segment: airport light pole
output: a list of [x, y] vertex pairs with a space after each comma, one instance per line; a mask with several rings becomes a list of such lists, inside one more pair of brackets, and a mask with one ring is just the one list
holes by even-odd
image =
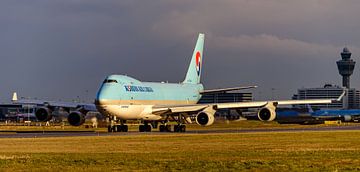
[[[30, 115], [29, 110], [30, 112], [29, 108], [30, 108], [28, 104], [27, 106], [27, 109], [28, 121], [30, 121]], [[30, 97], [29, 98], [30, 100]], [[30, 124], [29, 123], [29, 125], [30, 125]]]

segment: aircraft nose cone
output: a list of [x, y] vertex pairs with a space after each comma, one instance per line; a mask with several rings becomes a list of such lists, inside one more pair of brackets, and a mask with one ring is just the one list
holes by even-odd
[[98, 91], [95, 101], [96, 106], [97, 105], [101, 105], [104, 104], [104, 101], [109, 99], [109, 95], [108, 97], [109, 93], [107, 92], [110, 92], [106, 89], [102, 88]]

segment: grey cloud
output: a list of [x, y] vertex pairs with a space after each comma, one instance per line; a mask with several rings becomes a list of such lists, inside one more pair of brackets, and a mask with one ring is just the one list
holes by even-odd
[[[179, 1], [160, 0], [156, 1], [126, 1], [110, 0], [106, 1], [88, 0], [59, 0], [49, 1], [45, 0], [23, 1], [5, 0], [0, 2], [0, 57], [2, 61], [0, 69], [0, 101], [9, 100], [12, 91], [18, 90], [20, 96], [70, 100], [80, 96], [87, 100], [93, 99], [101, 81], [106, 75], [115, 73], [126, 74], [144, 80], [166, 81], [177, 82], [183, 79], [197, 34], [201, 32], [206, 33], [204, 69], [203, 76], [204, 83], [207, 88], [253, 84], [261, 86], [255, 92], [258, 97], [271, 98], [271, 88], [275, 88], [279, 98], [288, 98], [301, 86], [318, 86], [327, 82], [340, 83], [341, 79], [337, 72], [335, 61], [340, 58], [339, 54], [344, 45], [348, 45], [356, 61], [359, 61], [360, 51], [360, 40], [358, 32], [360, 25], [358, 21], [360, 3], [354, 0], [345, 1], [331, 0], [307, 0], [303, 1], [269, 0]], [[360, 87], [358, 68], [356, 68], [352, 80], [352, 86]]]

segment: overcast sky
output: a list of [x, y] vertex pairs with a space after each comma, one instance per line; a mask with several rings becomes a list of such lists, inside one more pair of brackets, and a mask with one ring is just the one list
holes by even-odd
[[204, 65], [202, 80], [207, 89], [213, 88], [255, 85], [260, 87], [254, 91], [256, 99], [289, 99], [300, 87], [317, 87], [329, 83], [341, 85], [341, 78], [337, 70], [336, 63], [344, 46], [348, 46], [353, 54], [352, 58], [358, 62], [351, 80], [351, 86], [360, 89], [359, 67], [360, 59], [360, 2], [356, 0], [304, 0], [300, 1], [278, 0], [210, 0], [203, 1], [183, 0], [155, 0], [149, 1], [121, 0], [0, 0], [0, 97], [1, 103], [10, 100], [13, 91], [17, 91], [20, 97], [27, 97], [70, 101], [79, 97], [84, 100], [93, 100], [102, 81], [108, 74], [126, 74], [144, 81], [161, 81], [178, 82], [183, 80], [187, 69], [197, 36], [199, 32], [205, 33]]

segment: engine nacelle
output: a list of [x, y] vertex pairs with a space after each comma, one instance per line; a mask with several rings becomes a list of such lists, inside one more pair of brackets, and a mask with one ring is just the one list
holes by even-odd
[[78, 111], [73, 111], [75, 112], [71, 112], [68, 116], [68, 121], [70, 125], [74, 126], [78, 126], [82, 125], [85, 121], [85, 114], [82, 113]]
[[343, 118], [342, 121], [344, 122], [348, 122], [353, 121], [352, 116], [350, 115], [345, 115], [341, 118]]
[[40, 107], [42, 108], [38, 108], [35, 112], [35, 115], [38, 120], [42, 122], [49, 121], [51, 118], [52, 120], [52, 112], [53, 112], [50, 108], [44, 107]]
[[215, 110], [214, 112], [202, 111], [197, 114], [195, 120], [196, 118], [196, 123], [199, 125], [204, 126], [208, 126], [213, 124], [215, 119], [214, 118]]
[[271, 121], [275, 120], [276, 116], [276, 110], [275, 112], [276, 107], [275, 103], [268, 103], [268, 105], [267, 105], [261, 109], [259, 110], [258, 115], [259, 120], [264, 121]]

